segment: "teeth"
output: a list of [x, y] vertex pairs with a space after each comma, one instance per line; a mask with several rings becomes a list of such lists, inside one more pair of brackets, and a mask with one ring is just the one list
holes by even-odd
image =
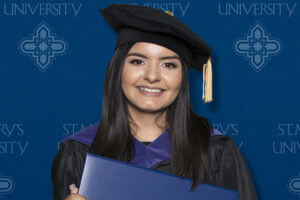
[[148, 92], [158, 92], [156, 93], [163, 91], [160, 89], [152, 89], [141, 87], [140, 88], [140, 89]]

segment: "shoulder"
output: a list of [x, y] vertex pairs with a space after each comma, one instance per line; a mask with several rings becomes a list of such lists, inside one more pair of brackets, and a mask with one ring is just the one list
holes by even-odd
[[54, 162], [73, 158], [84, 158], [96, 134], [98, 127], [98, 123], [96, 123], [82, 130], [77, 132], [70, 136], [66, 137], [62, 139], [57, 153], [55, 157]]
[[226, 166], [230, 168], [230, 173], [236, 173], [231, 171], [237, 170], [236, 169], [235, 164], [240, 162], [240, 161], [244, 162], [242, 155], [238, 147], [234, 141], [233, 139], [226, 135], [220, 134], [219, 135], [215, 135], [211, 137], [210, 143], [209, 146], [208, 159], [209, 173], [211, 177], [214, 180], [210, 180], [210, 182], [215, 183], [217, 177], [214, 177], [216, 172], [222, 173], [219, 170], [223, 170], [225, 165]]
[[225, 146], [236, 145], [236, 144], [233, 139], [226, 135], [225, 135], [218, 130], [217, 129], [213, 129], [213, 131], [211, 135], [211, 140], [210, 140], [211, 145], [216, 146]]
[[59, 177], [60, 175], [58, 174], [63, 174], [67, 171], [72, 173], [72, 177], [78, 179], [79, 177], [80, 172], [81, 172], [85, 162], [86, 154], [89, 150], [89, 146], [80, 142], [73, 140], [65, 140], [65, 141], [61, 143], [57, 152], [52, 162], [52, 175], [53, 181], [64, 181], [61, 179], [69, 179], [69, 177]]
[[59, 150], [59, 152], [64, 152], [68, 154], [77, 154], [79, 153], [88, 151], [89, 147], [89, 145], [82, 143], [82, 142], [70, 139], [68, 139], [60, 143]]
[[230, 137], [226, 135], [216, 135], [211, 137], [209, 148], [209, 160], [208, 158], [209, 165], [212, 170], [215, 170], [221, 168], [224, 170], [224, 167], [228, 167], [228, 171], [232, 172], [233, 173], [237, 173], [231, 171], [238, 170], [238, 167], [239, 168], [245, 171], [247, 171], [248, 170], [246, 162], [244, 157], [239, 147], [234, 140]]
[[220, 132], [218, 130], [219, 134], [212, 135], [211, 138], [209, 148], [209, 152], [211, 157], [213, 157], [213, 159], [221, 159], [221, 157], [228, 156], [233, 156], [237, 154], [241, 154], [239, 148], [235, 142], [232, 138], [226, 135], [224, 135]]
[[72, 166], [72, 167], [78, 164], [83, 164], [78, 162], [85, 160], [86, 154], [88, 152], [89, 148], [89, 146], [80, 142], [73, 140], [66, 140], [61, 143], [57, 152], [53, 160], [52, 164], [52, 168], [56, 169], [57, 168], [62, 168], [68, 166]]

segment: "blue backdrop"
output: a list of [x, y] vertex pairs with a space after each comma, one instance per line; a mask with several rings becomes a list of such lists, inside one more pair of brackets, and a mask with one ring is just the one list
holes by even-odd
[[1, 95], [0, 136], [0, 199], [52, 199], [51, 171], [51, 163], [58, 149], [58, 144], [61, 139], [99, 121], [101, 113], [102, 95], [106, 67], [113, 54], [116, 39], [116, 35], [100, 15], [98, 10], [112, 3], [121, 3], [143, 5], [171, 11], [204, 39], [214, 49], [212, 53], [214, 101], [209, 104], [202, 103], [202, 74], [192, 68], [189, 74], [192, 106], [198, 114], [209, 118], [217, 129], [234, 139], [239, 146], [249, 166], [259, 199], [300, 199], [300, 138], [299, 79], [300, 69], [299, 54], [300, 50], [299, 5], [297, 1], [234, 1], [230, 0], [208, 1], [185, 0], [171, 1], [80, 1], [20, 1], [16, 0], [12, 1], [2, 0], [0, 4], [0, 91]]

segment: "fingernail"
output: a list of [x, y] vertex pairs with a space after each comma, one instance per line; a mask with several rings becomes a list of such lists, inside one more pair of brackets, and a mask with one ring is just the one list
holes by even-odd
[[69, 184], [69, 189], [72, 190], [72, 189], [77, 187], [76, 186], [75, 184], [71, 184], [70, 186]]

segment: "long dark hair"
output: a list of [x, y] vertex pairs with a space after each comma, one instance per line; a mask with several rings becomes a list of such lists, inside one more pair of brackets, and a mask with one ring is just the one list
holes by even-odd
[[[204, 182], [206, 178], [209, 145], [212, 128], [211, 122], [206, 118], [198, 116], [192, 109], [190, 105], [190, 99], [188, 81], [188, 67], [182, 60], [182, 81], [181, 88], [178, 95], [172, 104], [167, 107], [166, 120], [172, 136], [172, 146], [171, 173], [184, 177], [193, 179], [193, 183], [191, 190], [195, 190], [199, 183]], [[121, 79], [122, 71], [127, 54], [134, 43], [129, 43], [127, 45], [117, 48], [106, 70], [106, 77], [104, 85], [103, 97], [102, 114], [98, 130], [96, 135], [89, 150], [92, 153], [122, 161], [129, 162], [133, 159], [135, 150], [130, 126], [129, 121], [130, 116], [126, 104], [126, 98], [123, 93], [121, 85]]]

